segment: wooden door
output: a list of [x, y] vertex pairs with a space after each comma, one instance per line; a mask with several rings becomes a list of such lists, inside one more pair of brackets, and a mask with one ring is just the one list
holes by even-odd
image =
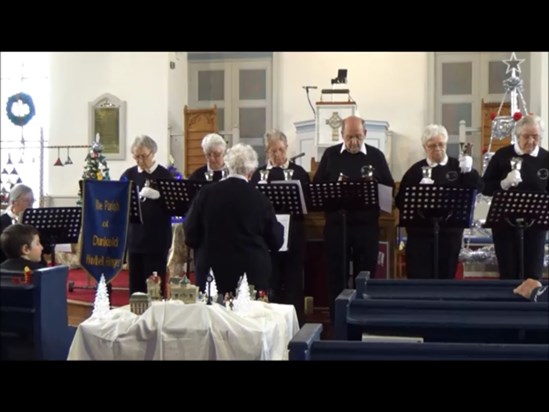
[[201, 145], [202, 140], [204, 136], [210, 133], [217, 133], [218, 131], [216, 120], [217, 107], [202, 109], [190, 109], [185, 105], [184, 112], [184, 126], [185, 152], [184, 156], [185, 162], [185, 176], [187, 177], [198, 168], [205, 165], [206, 161], [204, 155]]

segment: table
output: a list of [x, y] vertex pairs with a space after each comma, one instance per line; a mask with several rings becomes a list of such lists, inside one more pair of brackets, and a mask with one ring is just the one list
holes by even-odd
[[105, 319], [90, 318], [79, 325], [69, 351], [68, 360], [288, 360], [287, 346], [292, 337], [297, 333], [299, 327], [295, 309], [292, 305], [269, 304], [258, 301], [252, 301], [249, 313], [243, 314], [231, 311], [219, 304], [207, 305], [203, 303], [188, 304], [178, 301], [155, 302], [146, 312], [139, 316], [130, 312], [129, 305], [110, 311]]

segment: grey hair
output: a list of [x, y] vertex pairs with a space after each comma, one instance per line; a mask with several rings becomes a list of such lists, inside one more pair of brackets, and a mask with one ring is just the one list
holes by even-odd
[[258, 166], [258, 156], [252, 146], [246, 144], [238, 143], [228, 150], [224, 158], [224, 161], [228, 168], [231, 175], [247, 176], [255, 171]]
[[21, 197], [25, 195], [30, 192], [31, 193], [33, 192], [32, 189], [28, 186], [24, 184], [20, 183], [21, 184], [17, 184], [11, 189], [9, 194], [10, 204], [12, 204]]
[[158, 148], [157, 143], [150, 137], [146, 135], [141, 135], [136, 137], [131, 147], [131, 151], [133, 152], [134, 148], [139, 147], [143, 147], [151, 150], [152, 153], [156, 153]]
[[448, 134], [447, 130], [444, 126], [436, 124], [431, 124], [425, 127], [421, 140], [424, 146], [430, 140], [438, 136], [442, 136], [445, 144], [448, 142]]
[[201, 144], [204, 154], [206, 154], [212, 150], [216, 147], [221, 147], [225, 152], [227, 146], [226, 142], [223, 137], [218, 134], [214, 133], [210, 133], [205, 136], [202, 140]]
[[273, 129], [265, 133], [264, 139], [265, 147], [268, 147], [271, 142], [277, 141], [281, 141], [285, 144], [286, 148], [288, 145], [287, 136], [281, 131], [277, 129]]
[[540, 131], [540, 135], [543, 136], [545, 130], [545, 126], [543, 121], [540, 116], [532, 114], [524, 116], [516, 123], [515, 128], [515, 134], [518, 139], [521, 133], [523, 128], [527, 126], [538, 126]]

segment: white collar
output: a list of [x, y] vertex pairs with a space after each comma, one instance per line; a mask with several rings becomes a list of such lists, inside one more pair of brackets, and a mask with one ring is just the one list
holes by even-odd
[[[278, 167], [279, 167], [283, 169], [288, 169], [289, 167], [290, 160], [288, 158], [285, 163], [284, 163], [280, 166], [275, 166]], [[266, 167], [267, 170], [270, 170], [275, 167], [270, 160], [269, 160]]]
[[[517, 155], [521, 156], [526, 154], [520, 149], [518, 142], [514, 144], [514, 149]], [[529, 155], [533, 157], [537, 157], [539, 152], [539, 145], [536, 145], [536, 147]]]
[[208, 162], [206, 165], [207, 169], [207, 171], [212, 172], [218, 171], [222, 171], [224, 168], [226, 171], [228, 175], [228, 170], [224, 164], [220, 169], [216, 170], [212, 169], [209, 164]]
[[437, 165], [445, 166], [448, 162], [448, 157], [446, 153], [445, 156], [442, 162], [439, 163], [433, 162], [428, 158], [426, 158], [426, 163], [427, 161], [428, 166], [432, 167], [439, 166]]
[[15, 224], [19, 222], [19, 219], [17, 215], [12, 211], [11, 207], [8, 207], [7, 211], [6, 209], [6, 212], [11, 219], [12, 220], [12, 224]]
[[[361, 152], [366, 155], [367, 153], [366, 146], [364, 142], [361, 146], [360, 152]], [[341, 149], [340, 150], [340, 154], [343, 153], [346, 149], [345, 143], [342, 143]]]
[[146, 172], [150, 174], [151, 174], [155, 171], [158, 166], [158, 163], [155, 161], [150, 169], [146, 170], [138, 166], [138, 172], [141, 173], [145, 171]]

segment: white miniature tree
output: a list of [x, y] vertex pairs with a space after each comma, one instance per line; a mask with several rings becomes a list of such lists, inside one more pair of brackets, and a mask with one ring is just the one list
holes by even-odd
[[93, 317], [101, 319], [105, 318], [108, 314], [110, 310], [110, 306], [108, 292], [105, 277], [102, 273], [99, 283], [97, 287], [92, 316]]
[[[211, 275], [212, 279], [210, 286], [210, 291], [213, 303], [217, 301], [218, 292], [217, 285], [216, 283], [214, 274], [212, 269], [210, 268], [209, 274]], [[208, 294], [208, 283], [206, 282], [204, 293], [205, 298], [206, 296], [206, 300], [207, 302]]]
[[244, 273], [238, 288], [237, 293], [237, 297], [234, 303], [234, 311], [241, 313], [247, 313], [251, 308], [251, 299], [249, 290], [249, 286], [246, 273]]

